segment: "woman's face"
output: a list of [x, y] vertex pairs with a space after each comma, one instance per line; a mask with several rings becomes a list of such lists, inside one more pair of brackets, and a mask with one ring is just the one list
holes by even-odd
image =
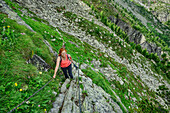
[[66, 54], [66, 53], [65, 49], [64, 51], [61, 52], [61, 54], [64, 58]]

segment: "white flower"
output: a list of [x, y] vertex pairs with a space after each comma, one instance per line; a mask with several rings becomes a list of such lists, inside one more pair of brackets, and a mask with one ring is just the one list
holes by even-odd
[[25, 103], [29, 104], [31, 102], [28, 101]]
[[51, 41], [55, 41], [57, 39], [51, 39]]
[[56, 97], [57, 93], [57, 92], [54, 91], [52, 92]]

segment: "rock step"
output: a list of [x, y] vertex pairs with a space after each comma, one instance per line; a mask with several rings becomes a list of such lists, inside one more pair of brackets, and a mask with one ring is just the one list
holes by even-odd
[[[79, 69], [80, 75], [80, 77], [83, 79], [79, 82], [83, 85], [84, 89], [80, 89], [81, 107], [83, 112], [86, 113], [98, 112], [101, 113], [123, 113], [123, 112], [118, 104], [112, 100], [110, 95], [105, 92], [102, 88], [94, 84], [90, 78], [88, 77], [83, 76], [83, 72], [80, 70]], [[68, 79], [66, 79], [61, 88], [61, 92], [53, 104], [53, 108], [48, 112], [50, 113], [59, 113], [57, 112], [64, 113], [75, 113], [79, 112], [79, 96], [78, 79], [78, 74], [74, 68], [73, 71], [75, 79], [71, 81]], [[70, 85], [68, 89], [66, 88], [67, 84], [71, 84]], [[87, 94], [83, 93], [86, 92], [87, 92]]]

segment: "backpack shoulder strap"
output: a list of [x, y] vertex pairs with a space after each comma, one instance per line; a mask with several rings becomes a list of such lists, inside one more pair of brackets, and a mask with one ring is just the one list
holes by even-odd
[[61, 65], [61, 61], [62, 59], [60, 55], [60, 57], [60, 63]]
[[67, 57], [70, 61], [70, 58], [69, 58], [67, 53]]

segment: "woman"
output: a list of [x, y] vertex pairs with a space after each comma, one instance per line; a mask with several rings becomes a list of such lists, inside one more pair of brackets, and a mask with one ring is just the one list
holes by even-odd
[[[57, 77], [56, 76], [56, 75], [59, 65], [59, 63], [64, 74], [66, 79], [69, 78], [70, 75], [70, 79], [71, 77], [73, 80], [72, 69], [71, 63], [73, 63], [72, 59], [70, 55], [65, 52], [67, 52], [65, 48], [61, 48], [59, 51], [59, 55], [58, 56], [56, 65], [54, 74], [53, 78]], [[68, 77], [67, 71], [68, 69], [69, 76]], [[70, 57], [71, 61], [69, 59]]]

